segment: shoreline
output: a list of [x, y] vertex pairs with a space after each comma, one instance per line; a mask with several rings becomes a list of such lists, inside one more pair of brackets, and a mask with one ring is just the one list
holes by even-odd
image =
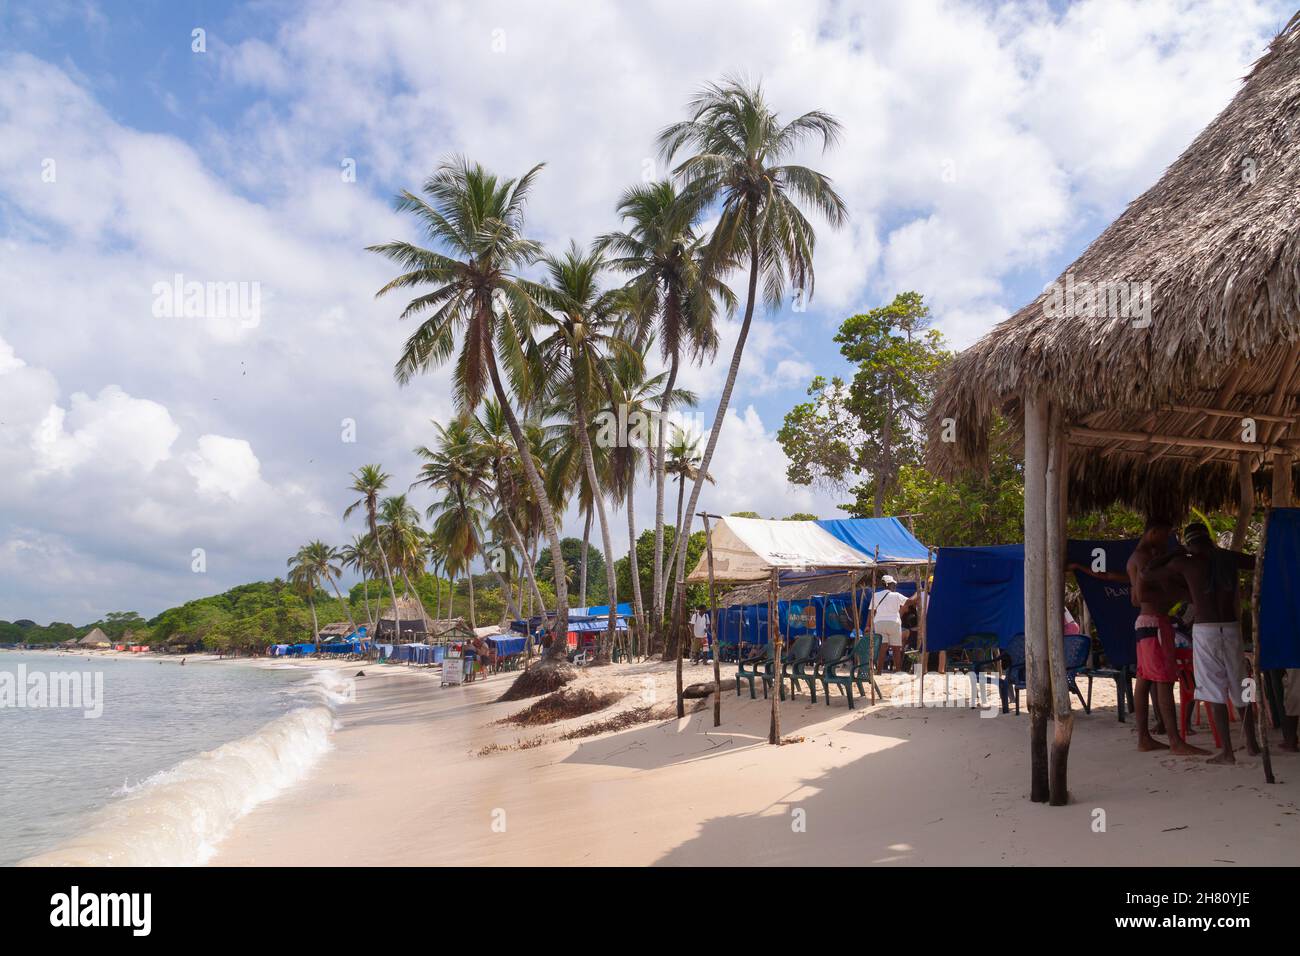
[[[357, 699], [340, 707], [331, 747], [305, 779], [242, 817], [211, 858], [210, 865], [552, 865], [871, 864], [1172, 865], [1291, 864], [1300, 834], [1300, 756], [1274, 755], [1278, 785], [1265, 787], [1259, 760], [1240, 755], [1236, 767], [1213, 767], [1199, 760], [1136, 752], [1132, 720], [1116, 721], [1113, 688], [1097, 682], [1091, 716], [1076, 707], [1071, 804], [1057, 809], [1028, 802], [1028, 717], [1010, 714], [987, 720], [964, 708], [878, 706], [850, 711], [837, 693], [829, 706], [809, 703], [806, 692], [781, 707], [786, 746], [766, 745], [770, 702], [737, 697], [724, 676], [721, 728], [712, 728], [712, 708], [677, 718], [565, 742], [561, 734], [634, 707], [673, 700], [673, 665], [655, 662], [586, 669], [572, 686], [625, 695], [607, 710], [544, 727], [518, 727], [496, 723], [533, 702], [494, 703], [515, 675], [504, 673], [470, 685], [439, 689], [431, 672], [371, 673], [357, 681]], [[712, 669], [686, 666], [686, 681], [711, 680]], [[880, 681], [886, 692], [899, 683], [891, 674]]]

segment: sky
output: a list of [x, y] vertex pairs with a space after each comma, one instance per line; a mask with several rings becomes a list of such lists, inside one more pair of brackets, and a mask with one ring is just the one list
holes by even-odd
[[[823, 108], [844, 124], [839, 146], [798, 157], [831, 176], [851, 215], [839, 232], [819, 223], [814, 300], [756, 316], [701, 508], [834, 517], [841, 495], [788, 484], [776, 432], [814, 375], [848, 372], [831, 338], [840, 321], [911, 289], [923, 294], [951, 347], [961, 348], [1041, 292], [1224, 106], [1291, 10], [1259, 0], [1041, 3], [646, 0], [635, 5], [570, 2], [121, 2], [0, 0], [0, 618], [91, 622], [111, 610], [157, 611], [247, 581], [283, 576], [288, 555], [313, 537], [340, 545], [363, 528], [342, 520], [352, 470], [381, 462], [399, 493], [416, 477], [415, 448], [452, 415], [448, 368], [398, 387], [391, 370], [405, 335], [400, 300], [373, 296], [394, 271], [364, 246], [420, 236], [391, 206], [397, 190], [417, 187], [441, 158], [460, 153], [510, 177], [546, 162], [528, 209], [528, 234], [554, 248], [616, 229], [615, 200], [625, 187], [669, 173], [653, 142], [700, 85], [735, 70], [758, 79], [781, 117]], [[699, 419], [711, 422], [739, 324], [723, 322], [718, 362], [683, 370], [681, 385], [700, 394]], [[653, 490], [638, 489], [637, 525], [653, 524]], [[193, 283], [216, 296], [196, 305], [171, 289]], [[626, 551], [626, 519], [610, 513], [617, 551]], [[568, 514], [562, 533], [581, 536], [581, 521]]]

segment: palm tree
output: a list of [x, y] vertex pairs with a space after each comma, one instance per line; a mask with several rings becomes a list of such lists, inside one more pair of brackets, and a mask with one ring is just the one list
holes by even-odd
[[410, 571], [414, 570], [418, 578], [423, 569], [423, 533], [419, 523], [419, 513], [409, 504], [406, 495], [396, 495], [384, 499], [380, 506], [380, 550], [389, 552], [390, 565], [400, 573], [404, 582], [404, 590], [414, 598], [420, 611], [422, 621], [428, 618], [427, 612], [410, 578]]
[[664, 612], [665, 581], [663, 573], [665, 472], [662, 467], [666, 437], [665, 422], [683, 356], [699, 361], [716, 352], [715, 303], [720, 301], [730, 315], [735, 309], [735, 296], [720, 277], [729, 264], [724, 256], [706, 257], [703, 240], [695, 231], [696, 208], [679, 197], [670, 181], [634, 186], [622, 195], [617, 209], [630, 228], [605, 236], [600, 240], [611, 251], [610, 268], [630, 274], [627, 288], [643, 322], [655, 324], [661, 354], [669, 369], [661, 397], [656, 431], [655, 476], [656, 501], [653, 582], [653, 624], [656, 641], [660, 638]]
[[[350, 476], [354, 480], [349, 489], [363, 496], [347, 507], [342, 515], [345, 521], [357, 508], [364, 508], [370, 536], [380, 560], [390, 594], [393, 608], [396, 634], [400, 637], [400, 621], [397, 600], [391, 572], [384, 549], [381, 544], [377, 520], [379, 494], [387, 487], [390, 476], [384, 473], [379, 464], [363, 466]], [[378, 637], [378, 627], [376, 627], [376, 637]]]
[[318, 648], [320, 644], [320, 630], [315, 605], [315, 594], [320, 588], [322, 582], [337, 576], [339, 570], [331, 565], [336, 555], [331, 547], [319, 540], [313, 540], [299, 549], [286, 563], [289, 569], [288, 580], [307, 597], [312, 616], [314, 641]]
[[[525, 537], [520, 530], [524, 507], [520, 478], [513, 465], [516, 456], [502, 409], [499, 403], [488, 399], [483, 404], [481, 411], [470, 424], [470, 439], [474, 443], [476, 454], [489, 465], [493, 489], [500, 509], [500, 514], [513, 547], [519, 552], [521, 564], [533, 598], [544, 608], [545, 602], [536, 583], [534, 566]], [[545, 461], [534, 451], [535, 460]], [[520, 604], [523, 603], [521, 582]]]
[[[448, 498], [429, 506], [426, 516], [432, 519], [436, 512], [446, 507], [454, 507], [468, 537], [466, 559], [483, 554], [478, 517], [470, 514], [475, 500], [487, 498], [491, 491], [490, 478], [492, 465], [476, 444], [471, 422], [462, 417], [455, 419], [447, 428], [433, 422], [437, 435], [437, 447], [418, 446], [414, 452], [426, 462], [421, 466], [420, 475], [411, 487], [421, 485], [445, 491]], [[497, 578], [510, 613], [517, 617], [518, 612], [509, 590], [494, 560], [486, 563]]]
[[[689, 531], [734, 387], [752, 319], [760, 277], [767, 306], [775, 310], [783, 300], [787, 282], [810, 299], [814, 289], [815, 232], [798, 205], [803, 202], [815, 209], [835, 228], [847, 221], [847, 207], [826, 176], [805, 166], [784, 163], [807, 137], [820, 138], [823, 152], [838, 141], [841, 124], [828, 114], [815, 109], [783, 125], [766, 102], [760, 85], [749, 85], [743, 78], [732, 76], [704, 87], [689, 103], [690, 119], [667, 126], [657, 138], [661, 154], [669, 163], [682, 150], [695, 150], [672, 171], [683, 185], [683, 201], [692, 209], [718, 208], [718, 220], [709, 242], [707, 257], [716, 262], [745, 260], [748, 267], [746, 302], [742, 323], [701, 464], [701, 478], [694, 482], [677, 550], [684, 555]], [[682, 627], [684, 584], [680, 558], [674, 592], [674, 628]], [[770, 737], [779, 741], [779, 725], [774, 708]], [[679, 687], [678, 714], [684, 711]]]
[[[424, 184], [421, 197], [404, 190], [395, 207], [416, 216], [437, 251], [401, 241], [369, 247], [407, 270], [379, 290], [380, 297], [393, 290], [432, 286], [431, 290], [410, 301], [401, 315], [404, 319], [433, 311], [406, 341], [394, 371], [398, 382], [405, 384], [416, 374], [441, 365], [453, 357], [458, 333], [462, 344], [456, 360], [454, 397], [462, 410], [476, 409], [489, 384], [502, 408], [529, 484], [535, 493], [552, 556], [557, 604], [557, 634], [567, 629], [567, 590], [562, 571], [564, 564], [556, 518], [524, 434], [511, 407], [499, 366], [504, 361], [517, 390], [525, 389], [527, 327], [536, 309], [528, 285], [517, 273], [542, 257], [541, 244], [522, 236], [525, 200], [541, 166], [535, 166], [518, 179], [501, 180], [480, 166], [459, 158], [443, 161]], [[548, 656], [554, 664], [564, 659], [564, 642], [554, 641]]]
[[[693, 436], [681, 429], [675, 429], [673, 440], [666, 450], [667, 459], [664, 469], [666, 473], [675, 476], [678, 485], [674, 545], [674, 553], [684, 555], [684, 549], [679, 552], [675, 545], [683, 533], [683, 500], [685, 481], [698, 481], [702, 477], [710, 483], [714, 481], [713, 477], [702, 469], [702, 458], [699, 451], [699, 436]], [[672, 643], [676, 646], [675, 638]]]
[[339, 556], [344, 567], [360, 572], [367, 626], [372, 630], [374, 626], [368, 595], [368, 577], [370, 569], [375, 565], [374, 546], [367, 535], [354, 535], [351, 541], [340, 549]]
[[612, 543], [603, 492], [592, 449], [590, 403], [605, 391], [606, 355], [626, 344], [613, 335], [619, 326], [621, 297], [617, 292], [601, 291], [598, 281], [605, 264], [599, 248], [585, 252], [573, 242], [562, 256], [545, 256], [546, 285], [537, 291], [537, 297], [547, 308], [540, 322], [553, 330], [538, 346], [557, 393], [572, 410], [572, 430], [578, 436], [588, 489], [597, 518], [602, 541], [609, 606], [607, 636], [600, 646], [599, 659], [607, 661], [615, 638], [617, 614], [616, 603], [617, 591]]
[[[667, 393], [665, 383], [668, 372], [648, 377], [643, 354], [654, 344], [636, 337], [630, 340], [633, 348], [619, 351], [609, 362], [611, 374], [607, 381], [609, 403], [607, 412], [616, 415], [621, 406], [628, 422], [645, 422], [654, 420], [654, 406], [663, 407], [662, 396], [667, 396], [669, 409], [694, 405], [697, 400], [693, 393], [678, 388]], [[607, 483], [613, 498], [623, 504], [628, 524], [629, 565], [638, 635], [644, 653], [649, 653], [646, 643], [649, 636], [641, 587], [634, 508], [634, 492], [642, 462], [648, 458], [655, 465], [655, 454], [641, 444], [628, 440], [609, 450]], [[655, 579], [662, 578], [661, 568]]]

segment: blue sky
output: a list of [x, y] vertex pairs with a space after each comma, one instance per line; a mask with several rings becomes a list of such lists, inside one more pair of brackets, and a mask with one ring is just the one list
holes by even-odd
[[[554, 246], [611, 229], [617, 192], [647, 174], [661, 175], [652, 140], [699, 84], [736, 68], [763, 78], [771, 101], [785, 116], [817, 106], [838, 115], [846, 132], [834, 153], [803, 158], [833, 176], [850, 207], [850, 227], [820, 234], [817, 297], [807, 312], [763, 315], [755, 326], [704, 506], [720, 511], [834, 513], [836, 495], [787, 485], [775, 430], [812, 375], [844, 370], [831, 338], [838, 321], [911, 288], [924, 293], [950, 342], [962, 347], [1039, 292], [1221, 109], [1289, 11], [1279, 3], [1089, 2], [1074, 4], [679, 2], [597, 6], [574, 3], [0, 3], [0, 467], [18, 478], [0, 489], [0, 617], [88, 621], [112, 609], [152, 613], [179, 601], [282, 572], [287, 554], [313, 536], [339, 543], [361, 529], [341, 523], [349, 470], [382, 461], [402, 491], [416, 471], [412, 451], [451, 410], [445, 371], [398, 390], [389, 371], [404, 333], [396, 302], [372, 300], [389, 271], [364, 245], [413, 234], [389, 203], [397, 188], [415, 186], [441, 156], [461, 151], [508, 175], [547, 161], [529, 214], [534, 235]], [[188, 281], [257, 284], [262, 299], [257, 323], [151, 314], [154, 288], [179, 273]], [[721, 378], [712, 366], [685, 373], [711, 421]], [[644, 488], [637, 521], [648, 524], [652, 494]], [[356, 442], [342, 440], [344, 419], [356, 422]], [[723, 327], [722, 368], [736, 330]], [[205, 30], [206, 51], [192, 50], [194, 29]], [[355, 183], [339, 175], [346, 160], [356, 161]]]

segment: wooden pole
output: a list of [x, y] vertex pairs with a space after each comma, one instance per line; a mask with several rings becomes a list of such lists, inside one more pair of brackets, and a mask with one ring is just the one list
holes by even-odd
[[929, 595], [928, 590], [931, 565], [928, 559], [926, 564], [921, 572], [922, 578], [918, 585], [918, 623], [920, 652], [920, 663], [919, 672], [921, 684], [921, 695], [923, 700], [925, 676], [928, 670], [928, 640], [927, 623]]
[[1260, 610], [1259, 606], [1269, 523], [1266, 515], [1254, 572], [1252, 592], [1253, 656], [1253, 672], [1255, 691], [1255, 700], [1247, 706], [1254, 706], [1265, 779], [1268, 784], [1275, 784], [1271, 761], [1268, 734], [1268, 708], [1260, 706], [1266, 697], [1263, 673], [1260, 667], [1261, 647], [1260, 622]]
[[1049, 783], [1047, 741], [1047, 724], [1050, 708], [1046, 619], [1046, 528], [1047, 402], [1037, 394], [1027, 394], [1024, 400], [1024, 585], [1026, 676], [1030, 731], [1031, 767], [1031, 801], [1046, 802], [1049, 797]]
[[712, 641], [712, 651], [714, 675], [714, 727], [720, 726], [720, 705], [722, 694], [720, 672], [721, 627], [717, 617], [714, 570], [714, 555], [712, 547], [709, 519], [710, 515], [702, 512], [703, 526], [706, 536], [706, 544], [710, 614], [710, 621], [713, 632]]
[[1051, 749], [1049, 790], [1051, 806], [1064, 806], [1068, 801], [1067, 769], [1073, 722], [1070, 694], [1065, 671], [1063, 628], [1064, 610], [1065, 521], [1068, 470], [1067, 451], [1060, 406], [1053, 402], [1049, 413], [1045, 516], [1046, 559], [1045, 563], [1046, 597], [1045, 605], [1046, 631], [1054, 720], [1054, 733]]
[[1231, 550], [1240, 551], [1244, 544], [1254, 509], [1255, 501], [1252, 472], [1252, 456], [1243, 452], [1238, 457], [1239, 509], [1236, 524], [1230, 546]]
[[770, 570], [769, 585], [769, 638], [772, 650], [771, 656], [774, 669], [774, 685], [771, 697], [772, 708], [769, 735], [769, 744], [780, 746], [781, 738], [779, 702], [781, 690], [780, 686], [781, 674], [782, 643], [778, 619], [778, 570], [774, 568]]
[[1272, 484], [1271, 505], [1276, 508], [1291, 507], [1293, 491], [1292, 484], [1293, 455], [1286, 453], [1279, 453], [1273, 456], [1272, 465], [1273, 469]]

